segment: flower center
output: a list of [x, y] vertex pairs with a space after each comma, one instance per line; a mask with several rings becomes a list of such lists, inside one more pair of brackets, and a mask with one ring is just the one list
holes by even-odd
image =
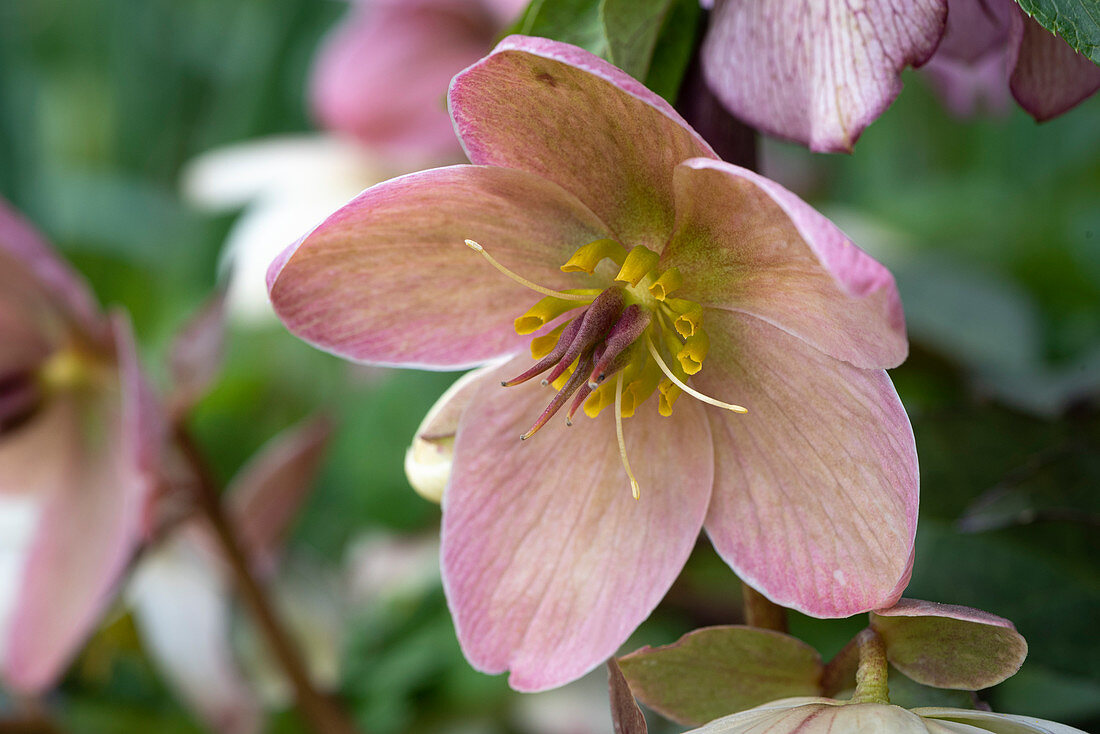
[[601, 238], [578, 249], [560, 269], [565, 272], [607, 275], [610, 282], [605, 288], [556, 291], [531, 282], [497, 262], [478, 243], [466, 239], [466, 244], [487, 259], [496, 269], [521, 284], [545, 296], [513, 322], [518, 335], [533, 334], [560, 319], [552, 331], [532, 337], [531, 354], [537, 363], [518, 376], [501, 384], [508, 388], [544, 374], [542, 385], [552, 384], [557, 392], [522, 440], [526, 440], [539, 430], [572, 398], [566, 417], [567, 426], [580, 408], [592, 419], [614, 404], [620, 455], [636, 499], [640, 491], [627, 459], [621, 419], [632, 417], [643, 402], [658, 393], [658, 413], [668, 418], [678, 397], [685, 392], [709, 404], [743, 414], [747, 409], [711, 398], [688, 386], [687, 379], [701, 371], [710, 343], [703, 326], [703, 308], [696, 302], [671, 296], [684, 285], [677, 267], [661, 270], [658, 253], [639, 245], [628, 251], [615, 240]]

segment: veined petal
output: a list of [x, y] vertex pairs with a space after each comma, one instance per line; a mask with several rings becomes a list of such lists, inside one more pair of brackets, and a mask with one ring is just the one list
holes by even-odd
[[976, 710], [934, 707], [912, 709], [912, 712], [926, 719], [954, 723], [959, 725], [972, 726], [975, 730], [997, 734], [1085, 734], [1083, 731], [1060, 723], [1031, 717]]
[[1040, 122], [1053, 118], [1069, 110], [1100, 89], [1100, 66], [1075, 51], [1061, 38], [1047, 30], [1017, 7], [1011, 28], [1009, 46], [1011, 72], [1009, 82], [1012, 93], [1021, 106]]
[[519, 358], [487, 377], [459, 423], [452, 480], [443, 497], [442, 559], [444, 586], [462, 648], [473, 666], [490, 674], [511, 670], [510, 684], [519, 691], [548, 689], [573, 680], [608, 658], [660, 601], [690, 554], [705, 514], [713, 477], [712, 443], [701, 406], [684, 401], [669, 420], [647, 409], [624, 421], [625, 443], [641, 488], [641, 500], [634, 500], [619, 455], [612, 410], [569, 427], [557, 419], [521, 445], [519, 437], [539, 414], [553, 392], [532, 383], [512, 388], [500, 388], [499, 380], [521, 370], [529, 361]]
[[[14, 689], [27, 692], [41, 691], [56, 679], [109, 602], [111, 593], [142, 535], [148, 494], [152, 484], [151, 467], [160, 434], [145, 383], [137, 370], [132, 341], [125, 323], [115, 320], [115, 335], [120, 364], [118, 386], [90, 394], [60, 394], [36, 421], [46, 421], [50, 431], [41, 433], [41, 452], [26, 454], [26, 444], [22, 462], [14, 464], [17, 474], [5, 476], [5, 483], [28, 486], [42, 495], [43, 505], [35, 537], [30, 546], [17, 607], [13, 612], [7, 658], [2, 673]], [[45, 456], [56, 457], [47, 468]]]
[[1027, 653], [1027, 644], [1009, 620], [972, 608], [902, 598], [891, 608], [873, 611], [870, 615], [871, 626], [883, 637], [888, 658], [895, 668], [919, 683], [938, 688], [977, 690], [998, 684], [1018, 671]]
[[708, 409], [716, 450], [715, 490], [705, 527], [717, 551], [745, 581], [777, 603], [819, 617], [841, 617], [889, 605], [898, 598], [908, 578], [916, 526], [918, 495], [918, 468], [913, 435], [907, 416], [887, 375], [881, 370], [861, 370], [833, 359], [780, 330], [749, 316], [709, 309], [705, 312], [712, 348], [704, 369], [694, 378], [700, 391], [747, 406], [747, 416]]
[[351, 8], [349, 17], [330, 34], [318, 55], [311, 81], [311, 99], [316, 114], [325, 127], [351, 134], [366, 144], [389, 153], [423, 160], [441, 156], [458, 157], [458, 145], [443, 101], [451, 78], [488, 51], [499, 29], [497, 20], [489, 9], [468, 0], [421, 0], [404, 2], [358, 3]]
[[672, 170], [679, 161], [696, 156], [715, 157], [712, 150], [665, 101], [612, 65], [577, 47], [541, 38], [513, 36], [504, 39], [490, 55], [456, 76], [448, 96], [456, 129], [471, 162], [528, 170], [555, 182], [578, 197], [606, 223], [619, 241], [630, 246], [644, 245], [660, 253], [673, 226]]
[[713, 91], [736, 116], [769, 134], [799, 142], [818, 152], [849, 152], [865, 127], [881, 114], [901, 90], [900, 72], [908, 65], [919, 66], [931, 56], [943, 32], [947, 14], [947, 0], [869, 0], [857, 4], [846, 0], [770, 0], [763, 2], [730, 1], [717, 3], [702, 53], [704, 73]]
[[712, 308], [748, 313], [791, 334], [831, 356], [862, 368], [895, 367], [905, 359], [908, 349], [902, 308], [894, 280], [888, 270], [852, 243], [834, 224], [785, 188], [753, 172], [719, 161], [692, 159], [676, 168], [677, 228], [663, 260], [663, 267], [676, 266], [684, 277], [683, 296]]
[[538, 299], [533, 293], [500, 274], [463, 243], [466, 238], [478, 241], [500, 262], [536, 282], [551, 288], [577, 287], [577, 276], [563, 274], [559, 268], [579, 246], [608, 235], [605, 227], [582, 203], [553, 183], [527, 172], [493, 167], [455, 166], [406, 175], [371, 187], [282, 254], [268, 270], [268, 288], [277, 315], [292, 332], [316, 346], [354, 360], [385, 364], [447, 369], [471, 366], [518, 350], [523, 344], [513, 331], [513, 319]]

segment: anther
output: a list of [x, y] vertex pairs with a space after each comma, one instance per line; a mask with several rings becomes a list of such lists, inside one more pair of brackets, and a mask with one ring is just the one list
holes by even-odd
[[681, 287], [683, 282], [682, 277], [679, 271], [675, 266], [662, 273], [654, 283], [648, 289], [651, 295], [658, 301], [663, 301], [673, 292]]
[[512, 271], [492, 257], [478, 242], [466, 238], [465, 244], [483, 256], [497, 270], [519, 284], [544, 295], [566, 300], [584, 302], [592, 302], [592, 296], [553, 290], [537, 284]]
[[589, 243], [578, 249], [560, 269], [564, 272], [583, 272], [591, 274], [603, 259], [610, 259], [617, 265], [621, 267], [627, 255], [625, 248], [618, 242], [612, 239], [601, 239]]
[[695, 375], [701, 370], [703, 361], [709, 350], [709, 339], [705, 331], [698, 329], [693, 335], [686, 340], [683, 346], [676, 355], [681, 367], [687, 375]]
[[670, 382], [702, 402], [737, 413], [748, 413], [747, 409], [742, 406], [723, 402], [695, 390], [681, 380], [669, 369], [650, 339], [646, 338], [646, 345], [651, 355]]
[[[576, 301], [561, 299], [555, 296], [549, 296], [541, 299], [525, 313], [514, 320], [514, 331], [520, 335], [528, 335], [538, 330], [558, 317], [574, 309], [581, 307], [583, 304]], [[577, 291], [577, 295], [585, 295], [593, 298], [600, 292], [597, 290]]]

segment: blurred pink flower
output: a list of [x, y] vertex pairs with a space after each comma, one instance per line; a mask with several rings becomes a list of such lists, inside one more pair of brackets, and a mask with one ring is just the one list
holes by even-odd
[[109, 318], [101, 313], [84, 281], [57, 257], [27, 222], [0, 200], [0, 378], [0, 513], [17, 512], [26, 543], [5, 548], [3, 567], [7, 587], [0, 622], [0, 677], [14, 690], [33, 694], [47, 688], [59, 677], [112, 598], [112, 592], [142, 537], [160, 437], [158, 416], [138, 366], [128, 322], [120, 315]]
[[[318, 347], [357, 361], [451, 370], [512, 356], [455, 394], [460, 416], [432, 421], [454, 433], [453, 469], [443, 495], [442, 572], [460, 643], [473, 665], [488, 672], [512, 671], [511, 684], [521, 690], [543, 690], [576, 678], [611, 655], [659, 601], [683, 566], [703, 525], [718, 551], [743, 578], [780, 603], [818, 616], [843, 616], [893, 603], [908, 578], [916, 520], [917, 470], [911, 427], [884, 369], [901, 363], [907, 351], [902, 312], [892, 277], [822, 216], [774, 182], [721, 161], [668, 104], [620, 71], [579, 48], [542, 39], [512, 36], [454, 80], [449, 97], [455, 126], [474, 165], [440, 168], [401, 177], [370, 188], [279, 257], [267, 276], [273, 305], [289, 330]], [[594, 423], [572, 427], [548, 419], [572, 397], [569, 418], [583, 407]], [[561, 391], [555, 395], [529, 380], [542, 369]], [[531, 334], [554, 327], [531, 340], [534, 369], [516, 334]], [[748, 404], [746, 414], [698, 391]], [[483, 258], [462, 245], [464, 237], [484, 242]], [[532, 286], [546, 297], [530, 308]]]
[[849, 152], [863, 130], [887, 108], [902, 90], [900, 74], [904, 68], [928, 63], [929, 73], [952, 110], [968, 114], [981, 98], [994, 110], [1002, 108], [1005, 82], [1018, 102], [1040, 122], [1063, 113], [1100, 88], [1100, 68], [1027, 16], [1013, 0], [872, 0], [856, 4], [841, 0], [810, 3], [805, 0], [718, 0], [703, 48], [704, 72], [712, 90], [732, 113], [765, 133], [797, 142], [821, 152]]
[[946, 31], [938, 49], [925, 70], [953, 113], [970, 115], [983, 105], [996, 112], [1007, 108], [1009, 92], [1024, 109], [1039, 121], [1045, 121], [1066, 112], [1100, 89], [1100, 67], [1072, 49], [1065, 41], [1046, 30], [1026, 14], [1014, 0], [950, 0]]
[[319, 53], [312, 76], [311, 99], [316, 116], [324, 127], [351, 135], [373, 150], [402, 158], [431, 161], [459, 153], [444, 100], [451, 77], [484, 55], [507, 23], [514, 19], [526, 2], [518, 0], [360, 0], [354, 3], [346, 19], [330, 34]]

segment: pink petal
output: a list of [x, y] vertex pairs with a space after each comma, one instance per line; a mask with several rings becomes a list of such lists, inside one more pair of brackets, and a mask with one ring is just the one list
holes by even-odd
[[228, 501], [239, 537], [251, 559], [264, 567], [270, 568], [279, 552], [282, 540], [312, 488], [332, 431], [332, 422], [326, 417], [320, 416], [286, 430], [264, 445], [237, 475], [228, 489]]
[[173, 340], [169, 358], [174, 402], [179, 410], [190, 408], [207, 393], [221, 368], [224, 354], [226, 291], [219, 288], [186, 323]]
[[1010, 83], [1011, 92], [1021, 106], [1040, 122], [1053, 118], [1069, 110], [1100, 89], [1100, 68], [1086, 57], [1076, 52], [1062, 39], [1044, 28], [1018, 8], [1011, 31], [1010, 54], [1014, 53]]
[[30, 548], [18, 605], [13, 614], [10, 643], [3, 675], [17, 691], [36, 692], [48, 687], [60, 674], [111, 599], [111, 593], [142, 536], [147, 500], [152, 484], [152, 464], [160, 434], [147, 389], [137, 367], [132, 340], [124, 322], [115, 321], [115, 336], [121, 364], [118, 387], [97, 395], [60, 395], [36, 422], [45, 421], [48, 430], [37, 433], [37, 445], [22, 444], [22, 461], [9, 466], [16, 473], [6, 475], [6, 481], [40, 492], [44, 503], [36, 535]]
[[660, 418], [652, 408], [624, 421], [625, 443], [641, 488], [641, 500], [634, 501], [619, 455], [610, 408], [593, 421], [581, 415], [571, 428], [557, 418], [521, 445], [518, 437], [534, 422], [553, 393], [534, 382], [503, 389], [498, 381], [523, 370], [530, 360], [518, 358], [486, 378], [459, 426], [452, 479], [443, 497], [442, 562], [444, 585], [462, 648], [473, 667], [492, 674], [511, 669], [510, 685], [520, 691], [543, 690], [574, 680], [610, 656], [657, 604], [689, 556], [704, 517], [713, 477], [712, 443], [700, 406], [688, 403], [671, 419]]
[[982, 611], [965, 607], [902, 598], [893, 608], [873, 611], [870, 616], [871, 626], [883, 637], [890, 662], [901, 672], [919, 683], [939, 688], [977, 690], [995, 685], [1017, 673], [1027, 654], [1027, 643], [1008, 620]]
[[[6, 335], [8, 324], [15, 321], [15, 311], [35, 317], [35, 324], [43, 329], [56, 331], [74, 325], [97, 338], [102, 332], [102, 320], [93, 296], [82, 278], [59, 258], [33, 227], [4, 200], [0, 197], [0, 334]], [[5, 355], [0, 358], [0, 369], [7, 360]]]
[[912, 712], [926, 719], [951, 722], [971, 728], [952, 728], [948, 731], [959, 731], [992, 732], [996, 734], [1087, 734], [1081, 730], [1056, 722], [1031, 717], [985, 711], [935, 707], [913, 709]]
[[607, 661], [608, 673], [608, 683], [614, 734], [647, 734], [648, 730], [645, 719], [617, 662], [612, 658]]
[[246, 734], [260, 730], [262, 712], [255, 695], [245, 681], [233, 657], [231, 640], [232, 606], [228, 581], [206, 555], [194, 547], [187, 533], [176, 533], [161, 547], [144, 558], [134, 574], [128, 595], [143, 645], [170, 684], [213, 730], [226, 734]]
[[783, 332], [752, 317], [709, 309], [704, 314], [712, 347], [701, 372], [695, 377], [698, 389], [710, 395], [748, 407], [747, 416], [708, 408], [716, 450], [716, 485], [705, 527], [718, 552], [743, 580], [779, 604], [819, 617], [842, 617], [893, 603], [908, 580], [916, 524], [918, 497], [918, 469], [913, 435], [907, 416], [887, 375], [879, 370], [861, 370], [827, 356]]
[[712, 150], [665, 101], [617, 68], [577, 47], [540, 38], [511, 36], [503, 40], [490, 55], [454, 78], [449, 97], [456, 130], [471, 161], [526, 170], [539, 174], [569, 190], [601, 217], [618, 239], [629, 246], [645, 245], [659, 252], [663, 248], [673, 224], [672, 170], [679, 161], [696, 156], [715, 157]]
[[907, 65], [919, 66], [931, 56], [945, 28], [947, 0], [909, 0], [905, 3], [881, 0], [853, 3], [848, 0], [770, 0], [766, 2], [718, 2], [702, 49], [704, 72], [712, 89], [728, 108], [741, 119], [769, 134], [799, 142], [818, 152], [849, 152], [865, 127], [878, 117], [901, 91], [900, 73]]
[[666, 265], [676, 265], [684, 277], [683, 296], [713, 308], [750, 314], [795, 336], [831, 356], [864, 368], [895, 367], [905, 359], [908, 350], [903, 312], [891, 272], [854, 245], [834, 224], [783, 187], [750, 171], [719, 161], [693, 158], [676, 168], [677, 228], [664, 259]]
[[354, 360], [431, 368], [461, 368], [521, 349], [524, 343], [513, 332], [513, 320], [538, 300], [539, 295], [506, 278], [462, 242], [466, 237], [481, 243], [494, 258], [531, 280], [551, 288], [582, 287], [577, 278], [565, 275], [558, 269], [579, 246], [606, 236], [606, 230], [590, 211], [558, 186], [526, 172], [490, 167], [460, 166], [430, 170], [390, 180], [368, 189], [280, 256], [268, 271], [268, 286], [276, 313], [292, 332], [318, 347]]
[[312, 105], [318, 118], [328, 128], [352, 135], [369, 146], [387, 152], [392, 156], [428, 160], [439, 157], [458, 158], [459, 148], [444, 102], [450, 78], [488, 52], [501, 23], [485, 8], [468, 0], [408, 0], [404, 2], [359, 3], [353, 6], [348, 16], [325, 41], [316, 61], [311, 84]]

